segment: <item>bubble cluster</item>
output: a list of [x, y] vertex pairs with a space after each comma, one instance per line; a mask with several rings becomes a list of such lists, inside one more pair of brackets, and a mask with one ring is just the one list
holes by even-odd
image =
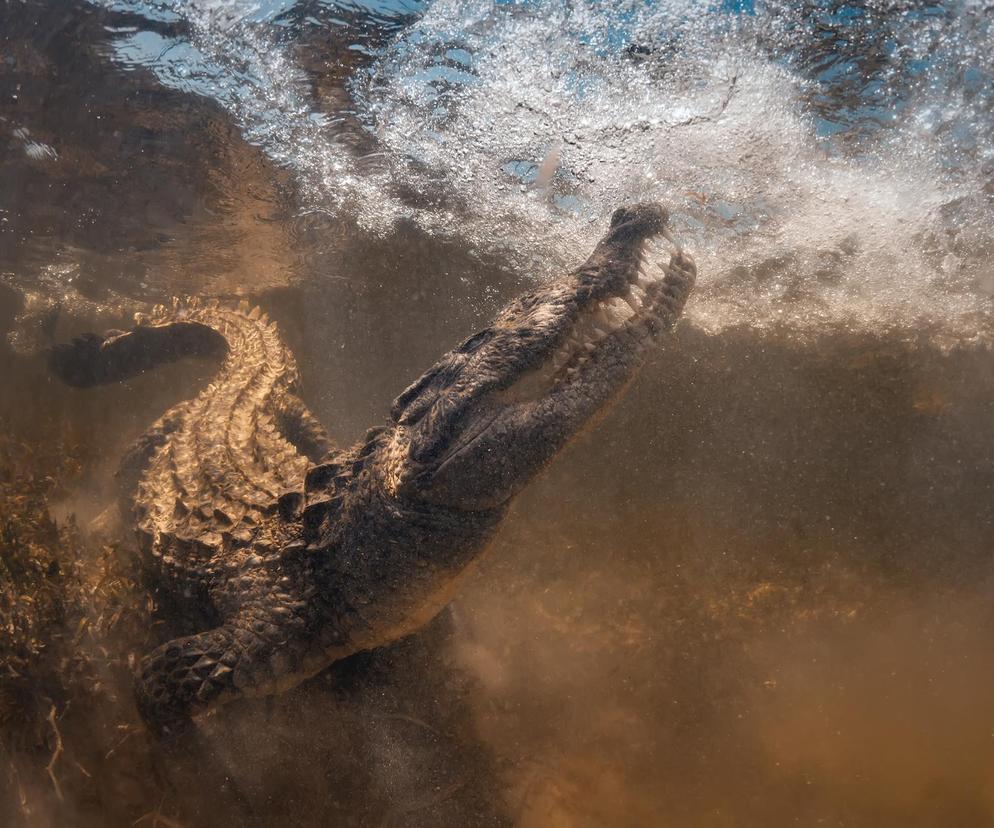
[[[185, 85], [195, 82], [233, 112], [247, 137], [296, 174], [302, 209], [348, 218], [370, 233], [387, 233], [401, 219], [542, 279], [577, 263], [596, 239], [609, 212], [620, 203], [653, 198], [671, 206], [678, 235], [698, 254], [703, 279], [689, 317], [711, 331], [734, 325], [787, 327], [802, 332], [828, 327], [925, 331], [949, 342], [988, 338], [991, 326], [994, 150], [990, 142], [993, 38], [981, 6], [971, 2], [898, 6], [726, 2], [706, 9], [692, 3], [612, 4], [560, 1], [490, 4], [451, 0], [401, 9], [393, 32], [352, 68], [345, 95], [330, 102], [313, 93], [321, 73], [342, 65], [342, 55], [326, 54], [324, 66], [299, 65], [301, 29], [287, 23], [290, 4], [184, 0], [170, 5], [171, 12], [189, 23], [197, 60], [184, 56]], [[389, 6], [372, 3], [366, 11], [374, 24]]]
[[[835, 22], [838, 35], [880, 38], [880, 26], [900, 41], [880, 57], [880, 79], [868, 78], [866, 66], [850, 68], [845, 50], [817, 43], [802, 13], [769, 6], [755, 15], [720, 9], [703, 14], [688, 5], [627, 6], [611, 11], [588, 4], [542, 4], [482, 10], [476, 4], [452, 0], [436, 3], [373, 67], [361, 91], [385, 146], [394, 158], [412, 158], [450, 188], [462, 208], [457, 231], [475, 246], [499, 245], [521, 265], [546, 273], [575, 261], [592, 241], [600, 221], [619, 202], [656, 198], [672, 206], [679, 233], [702, 257], [702, 288], [690, 316], [712, 330], [735, 324], [811, 327], [841, 324], [939, 329], [954, 339], [988, 326], [990, 267], [978, 252], [990, 244], [992, 213], [978, 165], [992, 150], [978, 138], [990, 114], [981, 107], [963, 105], [971, 84], [990, 76], [977, 47], [989, 33], [967, 25], [968, 9], [936, 19], [895, 13], [862, 27]], [[975, 59], [953, 78], [946, 62], [956, 52]], [[429, 227], [446, 224], [442, 216], [420, 216]]]

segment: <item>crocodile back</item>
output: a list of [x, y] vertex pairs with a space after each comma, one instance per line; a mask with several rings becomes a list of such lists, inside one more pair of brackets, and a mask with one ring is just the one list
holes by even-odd
[[292, 355], [281, 341], [276, 325], [256, 308], [231, 308], [190, 302], [169, 309], [159, 306], [143, 325], [153, 328], [180, 324], [209, 327], [224, 340], [226, 351], [222, 365], [214, 380], [194, 398], [171, 409], [158, 424], [161, 435], [138, 480], [131, 504], [142, 545], [168, 569], [178, 568], [197, 577], [226, 546], [250, 544], [270, 515], [281, 492], [301, 488], [309, 460], [285, 437], [280, 415], [295, 398], [299, 372]]

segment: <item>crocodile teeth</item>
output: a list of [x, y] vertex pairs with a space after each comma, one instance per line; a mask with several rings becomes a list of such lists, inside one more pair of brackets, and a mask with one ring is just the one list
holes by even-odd
[[[601, 299], [583, 313], [548, 361], [543, 371], [554, 384], [577, 378], [583, 365], [596, 357], [601, 341], [610, 336], [619, 338], [619, 342], [630, 342], [631, 347], [640, 353], [645, 347], [643, 326], [632, 329], [633, 322], [639, 321], [648, 327], [659, 312], [656, 304], [666, 297], [659, 294], [671, 269], [668, 263], [669, 248], [662, 240], [645, 245], [641, 260], [623, 295]], [[665, 239], [680, 251], [680, 244], [669, 234], [665, 234]]]
[[683, 249], [681, 243], [674, 237], [670, 231], [664, 228], [661, 233], [675, 248], [677, 254], [681, 254]]
[[626, 302], [622, 299], [618, 298], [610, 299], [606, 304], [605, 310], [612, 327], [619, 327], [625, 323], [634, 316], [636, 311]]

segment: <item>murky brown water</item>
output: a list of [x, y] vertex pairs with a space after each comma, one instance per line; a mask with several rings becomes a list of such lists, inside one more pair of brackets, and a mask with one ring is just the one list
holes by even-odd
[[[240, 702], [213, 715], [181, 749], [156, 743], [136, 728], [124, 670], [103, 675], [108, 689], [90, 711], [60, 707], [66, 745], [57, 767], [63, 800], [33, 757], [50, 754], [53, 734], [44, 732], [17, 772], [0, 776], [0, 817], [33, 825], [158, 825], [885, 826], [980, 826], [994, 823], [994, 564], [994, 358], [981, 334], [989, 332], [989, 203], [957, 201], [942, 215], [961, 235], [907, 231], [914, 249], [877, 249], [890, 221], [843, 245], [851, 227], [809, 228], [818, 241], [781, 257], [805, 227], [786, 210], [770, 238], [708, 218], [693, 181], [678, 196], [688, 236], [704, 241], [700, 303], [606, 422], [580, 439], [518, 500], [490, 555], [457, 600], [427, 631], [382, 652], [359, 657], [274, 700]], [[349, 210], [315, 209], [304, 172], [284, 165], [223, 105], [112, 59], [114, 37], [129, 26], [181, 38], [202, 22], [139, 20], [130, 4], [30, 3], [0, 5], [0, 292], [0, 426], [14, 439], [41, 446], [68, 437], [79, 444], [82, 473], [50, 506], [58, 519], [90, 520], [107, 504], [119, 452], [167, 407], [210, 378], [211, 364], [178, 365], [117, 387], [70, 391], [48, 378], [38, 349], [81, 331], [118, 326], [137, 308], [176, 293], [251, 297], [269, 310], [300, 361], [308, 402], [342, 445], [385, 416], [391, 398], [443, 351], [472, 331], [536, 278], [503, 249], [478, 243], [482, 208], [456, 187], [440, 203], [400, 182], [392, 196], [414, 216], [373, 230]], [[302, 32], [292, 50], [326, 113], [353, 107], [348, 79], [372, 61], [341, 45], [388, 38], [342, 10], [346, 31], [326, 29], [327, 4], [290, 4]], [[526, 224], [520, 247], [530, 255], [548, 242], [551, 262], [580, 262], [597, 227], [536, 233]], [[904, 285], [848, 284], [850, 273], [873, 276], [892, 253], [914, 261]], [[360, 156], [396, 138], [386, 126], [377, 137], [346, 123], [343, 144]], [[133, 632], [82, 646], [142, 649]], [[956, 256], [956, 274], [922, 263]], [[892, 299], [905, 292], [911, 312]], [[453, 227], [438, 230], [446, 209]]]

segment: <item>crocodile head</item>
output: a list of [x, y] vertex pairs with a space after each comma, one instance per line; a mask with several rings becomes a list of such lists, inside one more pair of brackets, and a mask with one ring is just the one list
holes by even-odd
[[609, 406], [638, 371], [646, 345], [676, 322], [697, 273], [691, 259], [677, 251], [665, 266], [654, 262], [653, 240], [667, 235], [667, 212], [657, 204], [640, 204], [615, 210], [608, 231], [584, 265], [573, 272], [512, 302], [489, 327], [474, 335], [444, 357], [397, 398], [391, 411], [394, 425], [380, 455], [384, 478], [392, 496], [467, 510], [490, 510], [505, 504], [574, 435]]

